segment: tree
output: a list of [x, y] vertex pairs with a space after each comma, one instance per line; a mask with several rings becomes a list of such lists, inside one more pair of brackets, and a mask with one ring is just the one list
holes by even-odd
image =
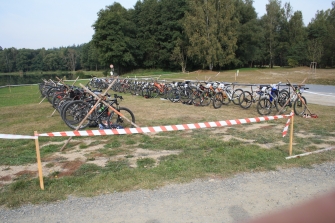
[[26, 49], [21, 49], [20, 51], [19, 49], [16, 60], [17, 69], [24, 72], [30, 70], [30, 68], [32, 61], [33, 57], [32, 50]]
[[234, 13], [234, 5], [232, 0], [196, 0], [194, 1], [189, 1], [189, 11], [185, 13], [184, 24], [184, 31], [189, 41], [191, 46], [188, 51], [189, 56], [193, 58], [196, 62], [200, 63], [203, 67], [208, 66], [211, 71], [214, 66], [223, 66], [232, 62], [235, 57], [236, 44], [237, 40], [237, 33], [236, 28], [238, 21], [233, 15]]
[[324, 64], [324, 63], [321, 59], [324, 52], [324, 42], [327, 35], [327, 19], [329, 15], [329, 11], [324, 12], [326, 11], [320, 10], [322, 11], [317, 11], [316, 15], [309, 24], [307, 28], [308, 36], [307, 48], [308, 52], [308, 59], [312, 62], [318, 62], [318, 64]]
[[287, 58], [295, 61], [299, 64], [303, 64], [306, 59], [307, 51], [307, 44], [306, 46], [307, 40], [307, 36], [306, 29], [304, 26], [303, 20], [302, 13], [301, 11], [294, 12], [294, 13], [289, 21], [289, 34], [288, 32], [289, 40], [289, 44], [288, 54]]
[[262, 17], [262, 18], [264, 22], [265, 34], [265, 38], [267, 47], [269, 63], [270, 67], [273, 68], [275, 56], [275, 51], [278, 46], [278, 30], [280, 30], [279, 24], [281, 15], [281, 1], [279, 0], [269, 0], [269, 2], [266, 6], [266, 10], [267, 14]]
[[142, 65], [148, 68], [159, 68], [159, 62], [161, 47], [158, 39], [159, 27], [161, 25], [160, 18], [162, 16], [160, 13], [160, 6], [158, 0], [145, 0], [142, 2], [138, 1], [134, 8], [134, 13], [133, 17], [137, 28], [137, 32], [136, 37], [138, 38], [140, 55], [138, 55]]
[[236, 12], [235, 14], [239, 22], [237, 30], [238, 35], [236, 55], [236, 60], [235, 64], [238, 66], [247, 66], [253, 67], [255, 61], [262, 61], [262, 54], [261, 50], [264, 40], [263, 29], [257, 19], [257, 14], [253, 5], [253, 0], [236, 0], [235, 4], [236, 6]]
[[172, 60], [176, 62], [180, 65], [182, 72], [184, 73], [186, 72], [187, 58], [187, 53], [188, 47], [184, 40], [178, 38], [176, 42], [176, 44], [175, 48], [174, 48], [171, 56], [171, 60]]
[[98, 14], [98, 19], [93, 25], [95, 32], [92, 39], [92, 42], [99, 51], [99, 55], [101, 56], [101, 60], [106, 67], [111, 63], [118, 65], [119, 69], [122, 67], [132, 66], [136, 65], [136, 61], [134, 56], [132, 54], [132, 50], [133, 44], [137, 42], [135, 37], [136, 33], [136, 27], [134, 23], [130, 20], [130, 15], [127, 10], [122, 7], [119, 3], [115, 3], [110, 6], [106, 6], [105, 10], [100, 10]]

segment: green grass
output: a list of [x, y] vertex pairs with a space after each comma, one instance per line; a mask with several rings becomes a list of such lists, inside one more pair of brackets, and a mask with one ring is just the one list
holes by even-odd
[[[38, 178], [25, 174], [19, 176], [9, 185], [0, 185], [0, 205], [15, 207], [29, 203], [33, 204], [58, 201], [64, 199], [69, 195], [82, 196], [91, 196], [118, 191], [124, 191], [140, 189], [150, 189], [162, 186], [169, 183], [184, 183], [198, 178], [217, 177], [228, 177], [241, 172], [262, 171], [275, 170], [279, 167], [286, 168], [297, 166], [310, 168], [314, 164], [335, 160], [335, 152], [331, 151], [295, 159], [287, 160], [289, 137], [282, 138], [282, 133], [286, 120], [269, 121], [267, 127], [257, 124], [252, 124], [229, 127], [168, 132], [147, 135], [141, 134], [87, 137], [74, 137], [72, 141], [60, 155], [71, 153], [81, 153], [94, 147], [96, 149], [85, 154], [87, 160], [69, 175], [61, 177], [62, 171], [55, 171], [44, 177], [45, 191], [40, 190]], [[46, 100], [39, 105], [40, 99], [37, 86], [11, 88], [11, 93], [8, 88], [0, 89], [0, 110], [2, 117], [0, 124], [0, 133], [30, 135], [36, 130], [40, 133], [69, 130], [56, 112], [53, 117], [49, 117], [54, 110]], [[191, 123], [253, 117], [259, 116], [254, 105], [248, 110], [244, 110], [231, 104], [215, 110], [211, 107], [198, 107], [175, 104], [157, 99], [148, 100], [124, 94], [124, 99], [120, 105], [129, 108], [134, 112], [137, 122], [140, 126], [150, 126]], [[335, 146], [335, 115], [331, 106], [309, 105], [310, 110], [319, 115], [319, 119], [304, 119], [299, 117], [295, 117], [293, 154], [318, 150], [320, 145]], [[16, 165], [36, 164], [36, 157], [34, 140], [10, 140], [0, 139], [0, 165], [9, 168]], [[42, 168], [45, 170], [69, 162], [64, 158], [51, 158], [59, 151], [67, 137], [39, 137], [42, 161], [49, 162]], [[168, 155], [156, 158], [151, 157], [149, 152], [158, 153], [164, 150], [172, 153]], [[100, 166], [94, 163], [103, 157], [109, 159], [106, 165]], [[144, 151], [135, 162], [136, 168], [131, 165], [138, 149]]]

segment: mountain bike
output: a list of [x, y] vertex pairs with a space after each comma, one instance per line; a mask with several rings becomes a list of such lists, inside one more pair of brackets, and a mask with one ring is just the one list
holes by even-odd
[[231, 85], [232, 84], [223, 83], [219, 83], [219, 85], [216, 89], [216, 92], [213, 98], [213, 107], [217, 109], [218, 108], [219, 108], [223, 105], [227, 105], [231, 102], [232, 102], [236, 105], [239, 105], [240, 102], [239, 101], [240, 96], [243, 92], [243, 90], [239, 88], [234, 90], [234, 86], [232, 90]]
[[289, 107], [290, 109], [293, 105], [293, 108], [295, 115], [302, 116], [305, 112], [307, 108], [307, 102], [306, 98], [301, 94], [306, 90], [310, 88], [306, 88], [300, 85], [292, 85], [288, 83], [287, 86], [292, 86], [292, 87], [294, 91], [292, 96], [291, 93], [291, 87], [284, 95], [283, 93], [281, 99], [279, 102], [282, 108], [283, 106], [282, 111], [285, 112]]
[[243, 91], [239, 98], [239, 104], [243, 109], [247, 109], [250, 108], [253, 103], [257, 103], [261, 98], [263, 95], [263, 91], [262, 93], [261, 89], [266, 86], [262, 86], [264, 85], [257, 86], [257, 90], [254, 90], [254, 85], [250, 85], [251, 89], [251, 91]]
[[[108, 102], [117, 112], [114, 111], [107, 106], [105, 106], [101, 101], [98, 105], [94, 110], [83, 123], [79, 127], [79, 125], [87, 115], [96, 103], [96, 99], [92, 96], [85, 100], [79, 100], [68, 102], [64, 107], [61, 114], [62, 118], [67, 126], [73, 129], [83, 129], [89, 126], [95, 126], [94, 123], [99, 124], [100, 128], [108, 129], [111, 128], [128, 128], [133, 127], [133, 125], [124, 120], [124, 116], [130, 120], [135, 124], [135, 117], [133, 113], [130, 109], [124, 107], [120, 107], [118, 99], [123, 100], [123, 97], [115, 94], [113, 99], [107, 96], [104, 100]], [[121, 115], [117, 113], [123, 114]]]
[[273, 84], [266, 86], [262, 87], [261, 91], [263, 95], [257, 103], [257, 110], [260, 115], [267, 115], [271, 113], [272, 109], [273, 108], [274, 108], [278, 111], [282, 111], [283, 110], [282, 106], [283, 107], [287, 97], [288, 97], [289, 93], [286, 89], [278, 89], [282, 86], [280, 81], [278, 84]]

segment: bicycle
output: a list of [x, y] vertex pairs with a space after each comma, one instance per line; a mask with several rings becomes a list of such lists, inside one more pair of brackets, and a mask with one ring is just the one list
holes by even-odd
[[240, 102], [239, 101], [240, 96], [243, 92], [243, 90], [239, 88], [234, 90], [234, 84], [232, 90], [231, 85], [230, 83], [219, 83], [219, 85], [214, 96], [213, 101], [213, 107], [217, 109], [218, 108], [219, 108], [223, 105], [227, 105], [231, 102], [232, 102], [236, 105], [239, 105]]
[[244, 109], [246, 109], [250, 108], [253, 103], [257, 103], [261, 98], [263, 96], [263, 92], [260, 90], [265, 86], [259, 85], [261, 86], [257, 86], [257, 90], [254, 90], [253, 86], [255, 85], [250, 85], [251, 91], [243, 91], [239, 98], [239, 105]]
[[277, 111], [281, 111], [281, 105], [282, 105], [281, 101], [283, 101], [287, 94], [288, 94], [286, 90], [284, 89], [280, 91], [279, 88], [281, 82], [277, 83], [279, 84], [273, 84], [266, 86], [262, 87], [261, 91], [263, 92], [263, 96], [260, 99], [257, 104], [257, 112], [261, 115], [267, 115], [271, 113], [273, 107], [275, 107]]
[[295, 94], [291, 95], [291, 88], [289, 88], [289, 91], [282, 95], [282, 97], [280, 101], [279, 100], [279, 105], [280, 103], [282, 107], [281, 111], [285, 112], [289, 106], [291, 108], [293, 105], [293, 108], [295, 115], [302, 116], [305, 112], [307, 108], [307, 102], [306, 98], [301, 94], [306, 90], [310, 88], [306, 88], [300, 85], [292, 85], [289, 83], [285, 85], [292, 87], [293, 91], [294, 89], [294, 93]]
[[[62, 111], [62, 118], [67, 126], [73, 129], [83, 129], [89, 126], [96, 126], [95, 123], [99, 124], [100, 128], [106, 129], [125, 128], [129, 128], [134, 127], [133, 124], [124, 121], [124, 116], [130, 120], [135, 124], [135, 117], [133, 113], [130, 109], [124, 107], [120, 107], [118, 99], [123, 100], [123, 97], [118, 95], [114, 94], [114, 99], [111, 99], [108, 95], [103, 98], [103, 100], [107, 101], [109, 105], [113, 107], [117, 112], [114, 111], [107, 106], [105, 106], [101, 101], [80, 127], [79, 125], [87, 115], [96, 103], [96, 99], [92, 96], [91, 96], [85, 100], [78, 100], [67, 103], [64, 107]], [[118, 114], [121, 113], [122, 115]]]

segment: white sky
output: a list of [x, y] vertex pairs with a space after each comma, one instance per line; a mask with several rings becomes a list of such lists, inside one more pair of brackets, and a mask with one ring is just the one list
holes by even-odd
[[[9, 48], [14, 47], [18, 49], [25, 48], [32, 49], [60, 47], [64, 47], [86, 43], [90, 41], [94, 32], [92, 25], [97, 20], [97, 13], [106, 6], [114, 4], [114, 0], [0, 0], [1, 4], [0, 11], [0, 46], [3, 48]], [[302, 11], [304, 21], [306, 26], [315, 15], [318, 10], [326, 10], [332, 7], [331, 0], [291, 0], [290, 2], [294, 11]], [[269, 0], [254, 0], [254, 6], [259, 17], [265, 14], [265, 6]], [[115, 0], [127, 9], [132, 8], [136, 4], [137, 0]], [[289, 1], [282, 0], [282, 4]]]

